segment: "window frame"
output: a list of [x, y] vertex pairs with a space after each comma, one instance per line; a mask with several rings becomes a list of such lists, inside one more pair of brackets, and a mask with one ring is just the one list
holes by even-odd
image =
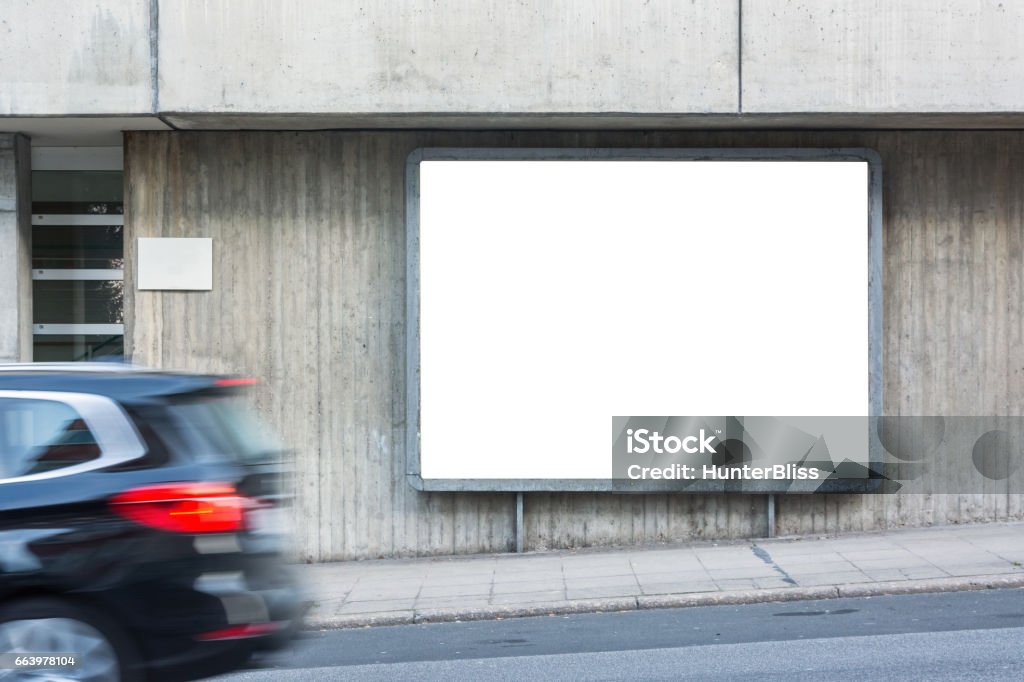
[[[32, 171], [114, 171], [123, 173], [123, 148], [119, 146], [105, 147], [33, 147], [32, 152]], [[86, 323], [37, 323], [32, 320], [32, 336], [124, 336], [126, 326], [122, 323], [96, 324]], [[124, 214], [55, 214], [33, 213], [31, 217], [32, 227], [63, 226], [124, 226]], [[32, 280], [93, 281], [124, 281], [124, 269], [50, 268], [43, 269], [33, 268], [31, 272]]]

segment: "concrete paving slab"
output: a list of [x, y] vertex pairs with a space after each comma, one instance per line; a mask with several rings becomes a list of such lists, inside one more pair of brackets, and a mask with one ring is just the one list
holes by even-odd
[[[575, 554], [563, 557], [561, 563], [562, 567], [577, 565], [597, 566], [622, 564], [620, 565], [628, 565], [637, 558], [635, 553], [620, 552], [616, 552], [609, 555], [602, 556], [598, 553], [579, 554]], [[671, 558], [671, 554], [660, 553], [648, 559], [656, 561]]]
[[907, 580], [918, 580], [947, 577], [949, 574], [934, 566], [923, 568], [901, 568], [900, 572]]
[[352, 587], [352, 591], [373, 590], [387, 592], [411, 592], [415, 593], [423, 584], [423, 578], [413, 581], [385, 581], [361, 578]]
[[864, 569], [861, 571], [873, 581], [883, 582], [884, 581], [900, 581], [908, 579], [899, 568], [881, 568], [879, 569]]
[[677, 582], [681, 584], [685, 584], [689, 582], [711, 581], [711, 573], [705, 570], [698, 571], [685, 571], [649, 573], [637, 573], [636, 576], [638, 581], [642, 583], [647, 582]]
[[631, 572], [640, 573], [681, 572], [688, 572], [705, 570], [704, 565], [694, 557], [693, 560], [688, 561], [670, 562], [663, 561], [653, 562], [647, 562], [637, 561], [631, 563]]
[[640, 568], [668, 567], [671, 568], [693, 566], [701, 565], [700, 559], [696, 553], [691, 550], [684, 550], [684, 551], [669, 553], [659, 553], [659, 556], [648, 557], [641, 555], [635, 555], [631, 557], [629, 563], [635, 567]]
[[879, 550], [870, 550], [862, 551], [854, 550], [840, 551], [839, 554], [848, 560], [854, 563], [863, 562], [896, 560], [903, 561], [916, 560], [920, 560], [920, 556], [901, 547], [894, 547], [889, 549]]
[[700, 554], [701, 563], [706, 569], [710, 570], [734, 568], [742, 566], [755, 566], [763, 564], [763, 560], [759, 558], [749, 549], [745, 552], [741, 552], [731, 551], [720, 555], [708, 553], [704, 553]]
[[[487, 572], [495, 570], [499, 562], [493, 559], [487, 560], [468, 560], [464, 559], [459, 561], [432, 561], [424, 565], [428, 573], [444, 572], [447, 573], [466, 573]], [[415, 562], [419, 560], [416, 559], [409, 559], [405, 561]]]
[[399, 599], [397, 600], [382, 600], [350, 601], [335, 607], [332, 612], [336, 614], [341, 615], [360, 613], [377, 613], [397, 611], [411, 611], [414, 605], [414, 599]]
[[680, 594], [685, 593], [698, 593], [722, 590], [714, 581], [693, 581], [683, 583], [679, 582], [646, 583], [642, 584], [642, 594], [647, 595], [669, 594], [676, 593]]
[[976, 552], [953, 555], [945, 557], [935, 556], [930, 559], [929, 563], [943, 569], [949, 566], [978, 565], [985, 565], [989, 564], [998, 565], [1006, 564], [1012, 566], [1012, 563], [996, 555], [986, 552]]
[[491, 603], [496, 605], [505, 604], [513, 604], [537, 602], [544, 602], [566, 600], [566, 595], [564, 591], [558, 590], [549, 590], [547, 591], [540, 591], [520, 593], [496, 594], [491, 598]]
[[795, 566], [812, 565], [817, 565], [825, 563], [848, 563], [848, 560], [844, 556], [837, 552], [829, 552], [790, 554], [775, 551], [774, 548], [766, 548], [770, 556], [776, 563]]
[[894, 538], [892, 545], [920, 553], [935, 552], [947, 552], [954, 548], [958, 548], [965, 551], [977, 546], [970, 541], [970, 536], [956, 535], [941, 538], [925, 537], [920, 536], [913, 538]]
[[395, 576], [383, 575], [374, 573], [366, 576], [361, 576], [355, 584], [361, 586], [392, 586], [397, 589], [401, 589], [409, 585], [417, 585], [422, 583], [424, 579], [423, 575], [404, 574], [400, 576]]
[[779, 574], [772, 564], [761, 562], [760, 565], [754, 565], [736, 568], [723, 568], [714, 570], [713, 575], [716, 580], [749, 579], [769, 577]]
[[504, 573], [496, 572], [492, 579], [495, 584], [501, 584], [525, 582], [535, 582], [555, 580], [560, 581], [564, 578], [561, 571], [548, 572], [550, 571], [534, 571], [524, 570], [514, 573]]
[[610, 560], [603, 559], [599, 557], [595, 557], [589, 561], [582, 557], [570, 557], [561, 563], [561, 568], [566, 571], [580, 568], [600, 570], [604, 569], [609, 570], [618, 570], [626, 572], [630, 572], [632, 564], [627, 556], [617, 556]]
[[829, 550], [845, 555], [849, 553], [876, 552], [884, 552], [902, 549], [899, 545], [890, 541], [879, 541], [873, 538], [862, 541], [844, 540], [838, 540], [833, 543], [825, 539], [814, 541], [817, 543], [828, 542], [827, 546]]
[[424, 584], [433, 586], [450, 585], [467, 585], [481, 583], [490, 584], [493, 580], [493, 573], [488, 574], [470, 575], [460, 575], [428, 574], [424, 579]]
[[778, 561], [774, 564], [787, 573], [825, 573], [830, 572], [839, 573], [859, 570], [857, 566], [851, 562], [847, 561], [832, 561], [816, 563], [805, 563], [794, 565], [789, 562], [783, 561]]
[[1008, 551], [1013, 551], [1014, 545], [1007, 542], [1005, 538], [1001, 538], [988, 541], [972, 541], [967, 543], [972, 549], [987, 551], [994, 554], [1003, 555]]
[[570, 581], [566, 580], [566, 584], [576, 588], [588, 588], [608, 586], [625, 586], [635, 590], [638, 585], [637, 577], [631, 575], [626, 576], [601, 576], [589, 578], [580, 578]]
[[928, 552], [912, 552], [913, 555], [922, 559], [933, 565], [937, 565], [941, 563], [972, 563], [975, 556], [983, 555], [987, 558], [996, 556], [975, 547], [971, 547], [967, 549], [951, 549], [947, 552], [930, 551]]
[[750, 590], [757, 589], [758, 586], [753, 579], [717, 579], [714, 581], [718, 588], [723, 591], [742, 590]]
[[626, 566], [616, 565], [601, 566], [590, 569], [585, 566], [564, 567], [563, 575], [566, 579], [583, 578], [606, 576], [610, 579], [621, 576], [629, 576], [635, 574], [636, 570], [627, 564]]
[[486, 595], [481, 596], [443, 597], [426, 598], [420, 597], [414, 604], [416, 611], [427, 609], [475, 609], [484, 608], [490, 605], [490, 598]]
[[558, 581], [523, 582], [500, 584], [493, 584], [492, 589], [492, 594], [496, 595], [525, 594], [536, 592], [544, 592], [554, 590], [564, 590], [564, 583], [560, 580]]
[[621, 586], [590, 587], [588, 588], [567, 588], [566, 593], [567, 599], [572, 600], [597, 598], [624, 597], [635, 596], [637, 592], [636, 586]]
[[566, 562], [563, 558], [559, 557], [555, 558], [546, 558], [535, 561], [531, 561], [526, 557], [521, 556], [504, 561], [496, 561], [493, 565], [494, 571], [509, 573], [527, 570], [542, 572], [545, 571], [560, 571]]
[[388, 600], [401, 599], [410, 601], [415, 599], [420, 590], [418, 586], [414, 589], [408, 590], [396, 590], [392, 591], [385, 589], [362, 589], [356, 588], [349, 592], [346, 596], [345, 602], [354, 602]]
[[427, 585], [422, 588], [418, 595], [419, 599], [430, 598], [446, 598], [469, 597], [479, 595], [488, 596], [491, 591], [491, 587], [489, 583], [462, 584]]
[[855, 572], [833, 573], [803, 574], [791, 574], [790, 577], [796, 582], [798, 586], [809, 586], [832, 585], [870, 581], [871, 579], [862, 572], [856, 571]]
[[[992, 574], [994, 568], [999, 568], [990, 564], [965, 564], [959, 565], [940, 566], [941, 569], [951, 576], [971, 576]], [[1016, 571], [1024, 576], [1024, 569], [1017, 568]], [[1011, 575], [1014, 571], [1007, 571]]]
[[765, 578], [758, 578], [753, 581], [756, 588], [760, 589], [783, 588], [793, 587], [796, 585], [792, 579], [781, 576]]
[[858, 569], [866, 571], [873, 570], [908, 568], [927, 568], [933, 566], [933, 564], [916, 556], [908, 557], [901, 557], [885, 559], [871, 560], [851, 560], [850, 563]]

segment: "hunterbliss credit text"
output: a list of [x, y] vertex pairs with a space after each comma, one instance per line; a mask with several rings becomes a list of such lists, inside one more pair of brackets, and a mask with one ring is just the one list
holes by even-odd
[[748, 465], [727, 467], [708, 464], [700, 466], [677, 464], [661, 467], [644, 466], [636, 464], [630, 465], [627, 470], [627, 477], [632, 480], [802, 480], [819, 479], [822, 473], [819, 469], [799, 466], [791, 463], [760, 467], [755, 467]]

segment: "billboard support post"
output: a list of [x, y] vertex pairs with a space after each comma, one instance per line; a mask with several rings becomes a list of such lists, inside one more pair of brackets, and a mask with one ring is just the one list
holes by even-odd
[[524, 553], [524, 514], [523, 507], [524, 497], [523, 492], [516, 492], [516, 512], [515, 535], [515, 549], [516, 553]]

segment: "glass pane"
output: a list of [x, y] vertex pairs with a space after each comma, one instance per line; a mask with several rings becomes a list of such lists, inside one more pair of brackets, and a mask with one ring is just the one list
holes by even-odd
[[122, 357], [124, 353], [123, 335], [34, 335], [33, 340], [33, 359], [37, 362], [69, 362], [86, 361], [106, 357]]
[[33, 311], [34, 323], [38, 324], [85, 323], [90, 324], [123, 323], [123, 281], [117, 280], [87, 281], [35, 280], [33, 284]]
[[167, 408], [177, 421], [176, 430], [182, 435], [193, 439], [193, 451], [197, 456], [214, 460], [227, 456], [248, 464], [264, 463], [280, 458], [283, 449], [275, 435], [253, 415], [241, 400], [234, 398], [207, 398], [207, 399], [175, 401]]
[[39, 214], [64, 214], [77, 213], [100, 214], [121, 214], [123, 210], [123, 173], [119, 171], [34, 171], [32, 177], [33, 212]]
[[0, 398], [0, 479], [47, 472], [97, 459], [100, 455], [100, 450], [93, 435], [79, 414], [67, 404], [46, 400]]
[[123, 267], [123, 226], [34, 226], [32, 248], [33, 254], [32, 267], [36, 269], [61, 268], [119, 269]]

